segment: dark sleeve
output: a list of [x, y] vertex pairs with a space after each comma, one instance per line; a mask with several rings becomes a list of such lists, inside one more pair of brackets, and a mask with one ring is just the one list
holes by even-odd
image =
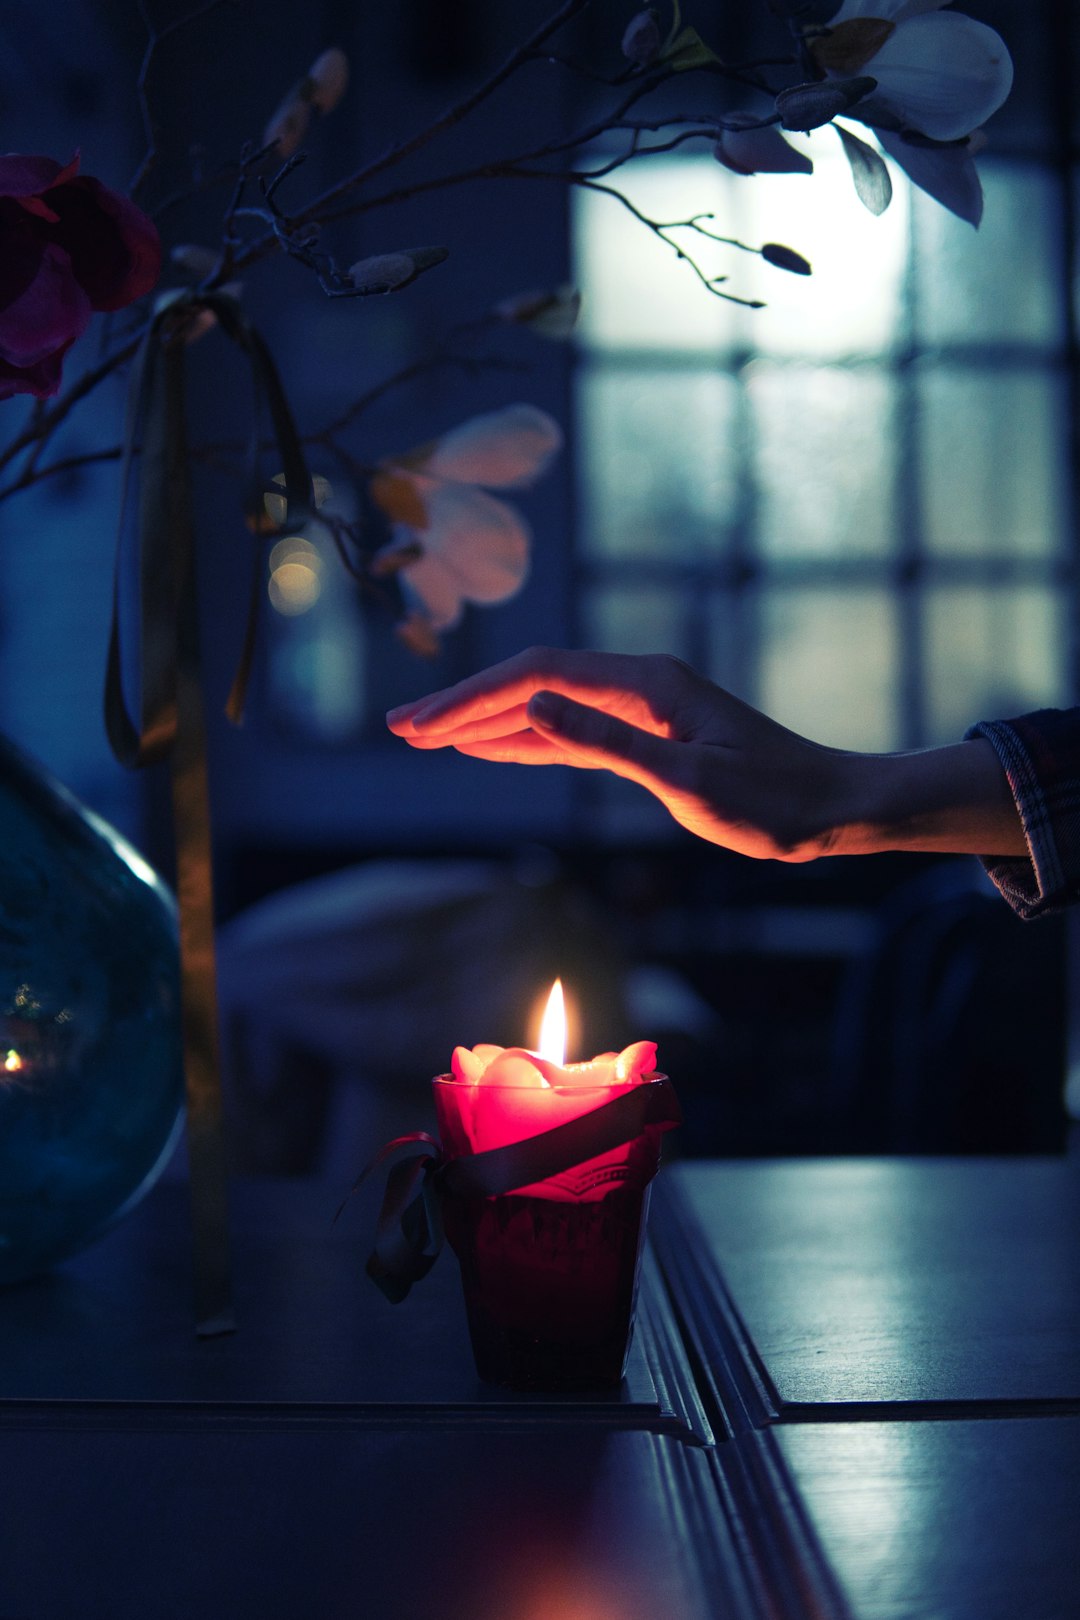
[[1006, 721], [981, 722], [967, 730], [965, 738], [984, 737], [991, 743], [1003, 768], [1020, 816], [1029, 849], [1028, 857], [986, 858], [983, 863], [989, 876], [1010, 905], [1025, 919], [1035, 918], [1080, 900], [1080, 707], [1066, 710], [1041, 710]]

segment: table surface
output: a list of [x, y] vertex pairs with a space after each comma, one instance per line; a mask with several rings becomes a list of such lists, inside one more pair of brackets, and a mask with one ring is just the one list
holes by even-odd
[[581, 1396], [522, 1396], [481, 1386], [472, 1368], [452, 1255], [400, 1306], [391, 1308], [361, 1274], [371, 1210], [361, 1201], [334, 1225], [335, 1190], [304, 1182], [234, 1185], [232, 1226], [239, 1332], [203, 1342], [192, 1334], [185, 1188], [163, 1185], [119, 1228], [50, 1277], [0, 1293], [0, 1457], [8, 1489], [0, 1519], [0, 1620], [100, 1620], [371, 1615], [372, 1620], [577, 1620], [1058, 1620], [1080, 1615], [1080, 1164], [1066, 1160], [691, 1162], [664, 1171], [657, 1188], [632, 1361], [621, 1391]]

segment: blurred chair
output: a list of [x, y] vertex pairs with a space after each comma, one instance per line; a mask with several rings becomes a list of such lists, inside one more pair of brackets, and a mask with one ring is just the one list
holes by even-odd
[[1064, 1151], [1066, 1123], [1064, 1106], [1065, 1034], [1063, 929], [1056, 917], [1024, 924], [1002, 903], [975, 860], [938, 862], [895, 891], [881, 907], [875, 942], [849, 967], [836, 1007], [829, 1106], [840, 1139], [856, 1151], [911, 1153], [1004, 1153]]

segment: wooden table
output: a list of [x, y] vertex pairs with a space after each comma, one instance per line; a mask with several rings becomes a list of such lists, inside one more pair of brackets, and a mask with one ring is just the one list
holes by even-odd
[[301, 1182], [234, 1186], [238, 1334], [200, 1343], [191, 1335], [184, 1189], [166, 1185], [110, 1237], [51, 1277], [0, 1296], [0, 1620], [345, 1620], [998, 1620], [1074, 1620], [1080, 1613], [1080, 1166], [1071, 1160], [1008, 1161], [828, 1161], [677, 1165], [658, 1183], [631, 1371], [621, 1392], [584, 1398], [517, 1396], [478, 1385], [471, 1363], [452, 1255], [400, 1307], [391, 1308], [361, 1275], [369, 1210], [331, 1226], [337, 1190]]

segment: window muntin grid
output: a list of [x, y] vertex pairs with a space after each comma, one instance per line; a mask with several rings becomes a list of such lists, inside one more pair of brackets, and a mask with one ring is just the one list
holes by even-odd
[[758, 312], [723, 305], [610, 197], [577, 196], [574, 239], [585, 304], [577, 379], [581, 511], [577, 572], [582, 638], [613, 650], [670, 650], [796, 728], [840, 746], [887, 749], [955, 739], [974, 718], [1067, 701], [1068, 386], [1057, 176], [1036, 161], [983, 162], [988, 217], [979, 235], [911, 188], [896, 170], [894, 206], [879, 220], [858, 207], [838, 142], [812, 140], [816, 175], [735, 178], [705, 155], [658, 159], [625, 188], [652, 217], [671, 220], [712, 208], [719, 228], [750, 242], [782, 239], [810, 257], [815, 275], [796, 279], [730, 250], [703, 259], [708, 273], [730, 272], [732, 291], [771, 300]]

